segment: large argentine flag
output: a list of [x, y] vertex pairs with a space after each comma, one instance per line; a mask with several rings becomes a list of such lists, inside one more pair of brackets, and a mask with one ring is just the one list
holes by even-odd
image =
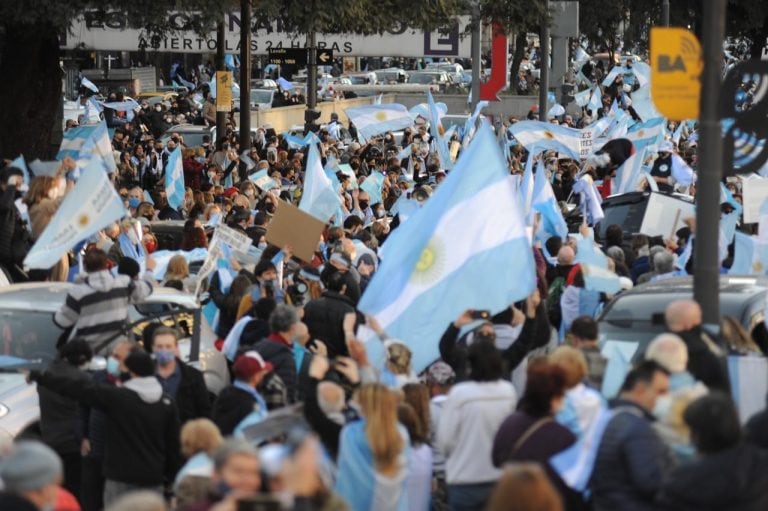
[[184, 203], [185, 185], [181, 153], [181, 147], [177, 147], [169, 156], [165, 171], [165, 188], [168, 204], [174, 209], [178, 210]]
[[126, 213], [123, 203], [98, 161], [92, 160], [83, 172], [75, 187], [65, 197], [61, 205], [26, 257], [23, 265], [35, 269], [49, 269], [70, 249], [80, 241], [91, 236], [111, 223], [123, 217]]
[[111, 140], [105, 121], [99, 123], [71, 129], [65, 132], [56, 158], [60, 160], [68, 156], [76, 160], [79, 166], [85, 167], [92, 159], [96, 159], [105, 171], [111, 173], [116, 170], [116, 164], [112, 150]]
[[316, 144], [312, 143], [309, 148], [305, 185], [299, 206], [299, 208], [324, 222], [328, 222], [331, 217], [335, 215], [341, 203], [340, 197], [335, 191], [332, 183], [324, 171]]
[[383, 247], [383, 261], [358, 305], [360, 310], [375, 317], [390, 336], [401, 340], [413, 351], [413, 368], [419, 372], [439, 356], [438, 342], [447, 325], [467, 309], [489, 310], [495, 314], [528, 295], [535, 286], [534, 261], [523, 214], [514, 185], [509, 176], [494, 135], [487, 124], [479, 129], [474, 141], [460, 157], [453, 170], [431, 198], [404, 224], [399, 227]]
[[512, 124], [508, 130], [520, 144], [530, 151], [535, 147], [539, 150], [553, 150], [566, 154], [577, 161], [581, 159], [581, 141], [584, 133], [580, 130], [540, 121], [527, 120]]
[[412, 126], [413, 122], [406, 107], [400, 104], [393, 104], [369, 105], [346, 109], [345, 112], [349, 118], [354, 124], [360, 134], [367, 139], [386, 132], [399, 130]]

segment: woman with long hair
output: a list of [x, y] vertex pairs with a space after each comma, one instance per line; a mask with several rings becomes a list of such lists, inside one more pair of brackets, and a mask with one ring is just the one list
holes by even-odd
[[[63, 177], [37, 176], [31, 180], [29, 189], [23, 200], [28, 209], [32, 238], [37, 239], [42, 233], [56, 212], [66, 191], [66, 184]], [[49, 271], [34, 271], [29, 274], [33, 280], [67, 281], [69, 269], [69, 256], [65, 254]]]
[[407, 431], [398, 423], [398, 395], [382, 384], [368, 384], [360, 388], [355, 397], [363, 419], [347, 424], [341, 431], [336, 492], [349, 503], [351, 508], [357, 511], [376, 510], [390, 510], [403, 511], [410, 509], [407, 502], [405, 485], [407, 461], [409, 455]]
[[422, 383], [411, 383], [403, 386], [404, 403], [400, 404], [398, 408], [398, 415], [400, 422], [407, 428], [410, 438], [411, 454], [408, 467], [408, 479], [406, 485], [409, 509], [413, 511], [427, 511], [430, 507], [430, 501], [432, 485], [432, 472], [433, 462], [432, 449], [429, 443], [430, 438], [429, 389]]

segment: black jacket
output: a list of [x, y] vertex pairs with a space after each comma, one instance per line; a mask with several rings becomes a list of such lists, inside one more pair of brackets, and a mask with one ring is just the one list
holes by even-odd
[[274, 372], [280, 377], [286, 388], [288, 399], [288, 404], [296, 402], [298, 386], [298, 381], [296, 364], [292, 348], [279, 340], [273, 335], [256, 343], [253, 347], [263, 358], [266, 361], [271, 363], [274, 367]]
[[677, 333], [685, 342], [688, 352], [688, 360], [687, 369], [695, 378], [703, 383], [711, 390], [717, 390], [730, 395], [730, 386], [725, 357], [719, 357], [714, 353], [710, 349], [703, 339], [705, 335], [711, 343], [721, 345], [716, 338], [699, 328], [695, 328], [691, 330]]
[[203, 374], [197, 369], [188, 365], [177, 359], [175, 363], [179, 364], [181, 375], [181, 381], [175, 399], [179, 414], [180, 423], [183, 424], [189, 420], [199, 418], [211, 418], [211, 403], [209, 394], [204, 379]]
[[[551, 330], [544, 301], [537, 308], [535, 318], [526, 318], [521, 332], [517, 339], [507, 348], [501, 352], [506, 365], [505, 369], [508, 373], [514, 370], [532, 350], [544, 346], [549, 342]], [[441, 338], [439, 343], [440, 357], [452, 367], [459, 381], [465, 380], [468, 376], [467, 350], [468, 346], [464, 337], [459, 338], [460, 330], [451, 323]]]
[[232, 434], [239, 423], [252, 412], [258, 405], [253, 396], [241, 389], [233, 386], [228, 386], [221, 391], [214, 404], [212, 415], [212, 420], [218, 427], [223, 436], [228, 436]]
[[[83, 417], [80, 409], [75, 399], [61, 395], [45, 387], [39, 386], [38, 389], [40, 409], [40, 427], [43, 442], [60, 454], [71, 454], [80, 452], [80, 445], [82, 438], [83, 426], [82, 421]], [[49, 373], [56, 376], [85, 381], [90, 379], [88, 374], [79, 370], [64, 360], [55, 360], [48, 369]]]
[[745, 435], [747, 442], [762, 449], [768, 450], [768, 406], [767, 408], [757, 413], [750, 418], [745, 427]]
[[323, 445], [334, 460], [337, 458], [339, 449], [340, 435], [343, 425], [331, 420], [323, 411], [319, 405], [317, 395], [317, 388], [320, 382], [319, 380], [308, 376], [303, 382], [302, 388], [305, 398], [303, 410], [305, 418], [314, 431], [318, 436]]
[[669, 450], [654, 430], [651, 424], [653, 418], [639, 406], [629, 401], [615, 400], [610, 406], [618, 412], [607, 425], [598, 450], [591, 481], [591, 487], [593, 498], [593, 510], [598, 511], [654, 511], [654, 501], [665, 477], [672, 465], [672, 457]]
[[768, 452], [757, 449], [750, 445], [745, 444], [711, 455], [705, 455], [672, 471], [662, 487], [659, 497], [659, 509], [673, 511], [763, 511], [768, 509]]
[[0, 194], [0, 264], [9, 268], [14, 265], [21, 265], [30, 247], [30, 236], [15, 205], [16, 193], [16, 186], [8, 186], [6, 190]]
[[343, 329], [343, 318], [348, 313], [355, 312], [355, 307], [351, 299], [344, 295], [330, 291], [325, 291], [321, 297], [310, 301], [304, 306], [303, 322], [307, 325], [311, 338], [318, 339], [327, 345], [329, 357], [342, 356], [348, 356], [345, 335]]
[[23, 497], [13, 494], [5, 492], [0, 492], [0, 508], [4, 511], [39, 511], [39, 508], [30, 501]]
[[76, 399], [80, 402], [103, 410], [106, 418], [105, 431], [105, 448], [103, 471], [105, 478], [134, 485], [153, 486], [172, 481], [180, 465], [180, 428], [177, 409], [172, 399], [164, 394], [155, 402], [145, 402], [137, 392], [126, 388], [56, 376], [47, 372], [35, 375], [38, 385]]

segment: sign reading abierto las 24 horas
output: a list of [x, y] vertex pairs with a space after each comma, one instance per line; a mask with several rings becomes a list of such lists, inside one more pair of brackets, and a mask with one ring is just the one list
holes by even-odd
[[[78, 49], [116, 51], [135, 51], [140, 50], [185, 53], [214, 53], [217, 48], [215, 32], [202, 36], [192, 31], [190, 23], [195, 14], [172, 11], [164, 22], [175, 29], [165, 38], [148, 38], [144, 30], [130, 25], [124, 13], [117, 11], [85, 11], [74, 19], [71, 29], [61, 37], [61, 47], [65, 49]], [[470, 22], [469, 16], [456, 17], [454, 23], [444, 29], [430, 32], [401, 27], [379, 35], [362, 36], [351, 34], [317, 34], [318, 64], [322, 64], [321, 50], [330, 50], [334, 56], [461, 57], [467, 58], [471, 55], [469, 37], [463, 37]], [[306, 48], [306, 35], [289, 33], [279, 21], [268, 26], [252, 25], [251, 52], [260, 55], [268, 54], [269, 50], [285, 48], [293, 49]], [[225, 52], [239, 52], [241, 20], [238, 13], [225, 14]]]

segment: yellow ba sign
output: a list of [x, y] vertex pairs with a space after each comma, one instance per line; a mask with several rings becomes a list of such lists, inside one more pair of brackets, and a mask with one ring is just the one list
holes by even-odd
[[228, 71], [216, 71], [216, 108], [218, 112], [230, 112], [232, 109], [232, 72]]
[[651, 31], [650, 43], [651, 57], [651, 97], [657, 110], [671, 120], [680, 121], [688, 119], [697, 119], [699, 115], [701, 86], [700, 77], [703, 69], [702, 52], [699, 41], [694, 34], [684, 28], [672, 27], [653, 27]]

